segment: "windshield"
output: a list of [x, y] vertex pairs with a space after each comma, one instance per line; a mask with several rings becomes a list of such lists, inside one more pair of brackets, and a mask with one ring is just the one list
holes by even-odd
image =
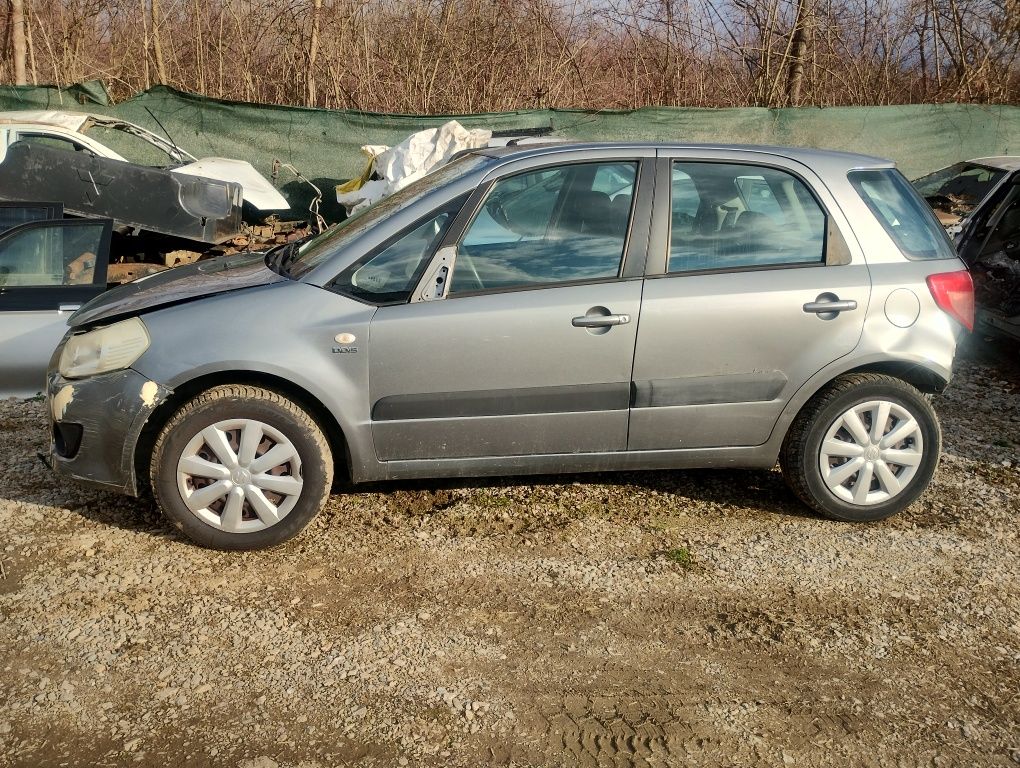
[[178, 165], [195, 159], [183, 151], [177, 153], [168, 141], [141, 129], [124, 124], [88, 121], [81, 132], [113, 150], [127, 161], [135, 164], [156, 167], [165, 167]]
[[298, 251], [287, 263], [286, 273], [297, 280], [327, 260], [342, 248], [369, 229], [375, 226], [403, 208], [416, 202], [439, 186], [453, 181], [466, 175], [490, 159], [482, 155], [470, 154], [455, 160], [435, 170], [404, 188], [356, 213], [301, 245]]
[[1006, 171], [970, 162], [961, 162], [919, 178], [911, 183], [935, 210], [958, 217], [968, 215], [1003, 177]]

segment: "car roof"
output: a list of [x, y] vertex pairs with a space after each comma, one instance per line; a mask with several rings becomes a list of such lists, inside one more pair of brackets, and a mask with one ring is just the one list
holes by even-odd
[[68, 111], [50, 110], [0, 111], [0, 124], [37, 124], [54, 126], [77, 132], [86, 121], [92, 116], [88, 113]]
[[479, 149], [478, 154], [499, 158], [536, 156], [568, 151], [582, 151], [586, 149], [617, 149], [621, 150], [651, 148], [674, 150], [713, 150], [752, 155], [768, 155], [790, 159], [810, 167], [838, 172], [862, 168], [887, 168], [894, 167], [893, 161], [873, 156], [832, 150], [802, 147], [788, 147], [765, 145], [738, 145], [695, 143], [657, 142], [551, 142], [543, 144], [535, 144]]
[[1011, 171], [1020, 170], [1020, 156], [992, 156], [990, 157], [978, 158], [968, 161], [968, 162], [992, 167], [1001, 170]]

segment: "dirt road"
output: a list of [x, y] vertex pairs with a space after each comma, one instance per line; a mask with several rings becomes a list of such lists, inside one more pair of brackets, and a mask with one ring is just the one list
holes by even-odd
[[517, 481], [406, 484], [338, 493], [310, 530], [293, 544], [269, 553], [225, 554], [200, 550], [170, 532], [148, 503], [76, 487], [49, 474], [34, 456], [47, 443], [42, 403], [0, 402], [0, 765], [64, 765], [367, 766], [588, 765], [1002, 766], [1020, 763], [1020, 380], [1016, 368], [973, 353], [960, 362], [953, 389], [935, 400], [945, 430], [945, 454], [934, 486], [906, 514], [876, 525], [854, 526], [817, 519], [797, 504], [776, 472], [662, 472]]

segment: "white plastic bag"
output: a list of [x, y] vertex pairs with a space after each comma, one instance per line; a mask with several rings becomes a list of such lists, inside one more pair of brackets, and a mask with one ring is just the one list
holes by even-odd
[[483, 129], [468, 130], [454, 120], [439, 127], [414, 133], [398, 145], [388, 148], [376, 145], [365, 145], [361, 151], [373, 159], [373, 170], [381, 179], [367, 181], [356, 189], [337, 193], [337, 200], [351, 213], [393, 193], [447, 162], [453, 155], [464, 150], [485, 147], [491, 138], [491, 131]]

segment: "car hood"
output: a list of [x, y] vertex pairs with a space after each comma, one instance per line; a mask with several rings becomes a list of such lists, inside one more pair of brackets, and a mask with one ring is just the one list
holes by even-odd
[[68, 319], [68, 326], [76, 328], [139, 314], [161, 306], [186, 302], [217, 294], [289, 280], [266, 266], [264, 254], [243, 254], [207, 260], [150, 275], [110, 290], [84, 305]]
[[172, 169], [174, 174], [198, 176], [223, 181], [241, 183], [243, 190], [244, 200], [260, 211], [289, 209], [290, 205], [277, 189], [247, 161], [224, 158], [209, 157]]

